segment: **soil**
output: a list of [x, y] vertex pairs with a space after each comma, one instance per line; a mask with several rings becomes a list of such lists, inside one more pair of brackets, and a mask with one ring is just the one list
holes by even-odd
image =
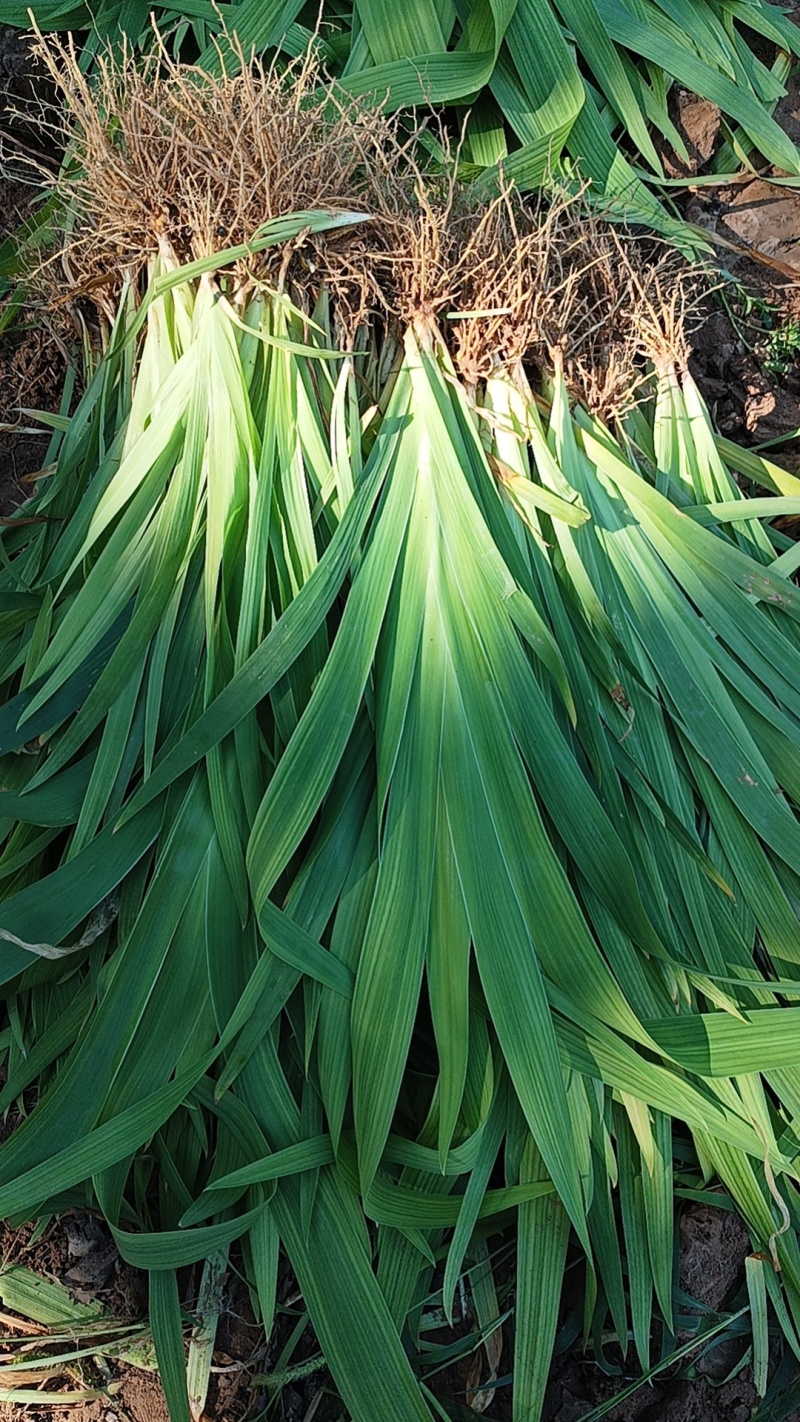
[[[49, 1225], [40, 1239], [31, 1240], [31, 1225], [15, 1231], [0, 1226], [0, 1257], [4, 1265], [24, 1265], [42, 1279], [59, 1282], [77, 1304], [101, 1306], [110, 1323], [134, 1325], [145, 1321], [147, 1310], [147, 1277], [122, 1261], [108, 1229], [96, 1216], [73, 1210]], [[47, 1391], [74, 1394], [92, 1390], [106, 1394], [94, 1400], [52, 1405], [0, 1403], [0, 1422], [58, 1422], [169, 1422], [169, 1416], [149, 1343], [141, 1365], [131, 1366], [99, 1351], [114, 1339], [98, 1335], [98, 1353], [62, 1369], [53, 1368], [44, 1385]], [[254, 1317], [244, 1288], [232, 1274], [227, 1281], [219, 1324], [205, 1417], [211, 1422], [241, 1422], [262, 1398], [256, 1412], [263, 1411], [263, 1395], [250, 1384], [255, 1372], [266, 1370], [269, 1360], [262, 1329]], [[14, 1327], [15, 1311], [2, 1301], [0, 1317], [0, 1352], [12, 1352], [23, 1342], [33, 1351], [45, 1352], [37, 1336], [47, 1331], [32, 1329], [23, 1319]], [[193, 1270], [185, 1270], [180, 1279], [188, 1318], [196, 1302], [198, 1281]], [[0, 1388], [13, 1385], [13, 1375], [4, 1373], [0, 1361]], [[277, 1355], [277, 1336], [269, 1341]]]
[[[0, 517], [7, 516], [31, 493], [23, 481], [43, 467], [50, 436], [31, 432], [32, 421], [21, 414], [21, 408], [58, 411], [67, 366], [63, 346], [44, 322], [33, 313], [20, 313], [0, 335]], [[30, 213], [34, 188], [24, 180], [25, 156], [40, 149], [40, 137], [17, 116], [17, 110], [30, 100], [41, 78], [32, 79], [29, 48], [16, 30], [0, 25], [0, 243], [4, 242]], [[4, 304], [0, 299], [0, 315]]]
[[[776, 440], [769, 457], [793, 472], [800, 466], [800, 440], [786, 437], [800, 430], [800, 192], [769, 181], [779, 174], [762, 166], [762, 177], [744, 173], [741, 180], [727, 187], [690, 186], [682, 205], [685, 218], [705, 230], [713, 248], [718, 288], [708, 301], [692, 337], [691, 367], [721, 432], [749, 447]], [[701, 175], [720, 142], [720, 110], [707, 101], [680, 91], [674, 97], [673, 118], [685, 141], [691, 160], [690, 168], [666, 151], [662, 156], [672, 176]], [[800, 144], [800, 73], [791, 73], [786, 96], [778, 105], [774, 116], [793, 140]], [[769, 63], [772, 57], [767, 46], [758, 57]], [[800, 23], [800, 4], [788, 13]]]
[[[800, 193], [773, 185], [770, 172], [718, 189], [698, 185], [682, 199], [685, 216], [706, 230], [715, 248], [721, 286], [706, 302], [692, 338], [691, 366], [720, 430], [746, 445], [778, 440], [769, 456], [793, 471], [800, 467], [800, 428]], [[26, 477], [41, 470], [49, 437], [27, 432], [31, 422], [19, 408], [58, 410], [65, 371], [64, 345], [30, 312], [0, 333], [0, 517], [7, 515], [27, 496]], [[73, 1211], [50, 1225], [34, 1244], [29, 1226], [15, 1232], [0, 1227], [0, 1259], [25, 1264], [44, 1278], [61, 1281], [78, 1303], [101, 1303], [115, 1320], [135, 1322], [146, 1314], [146, 1279], [121, 1261], [111, 1236], [98, 1218]], [[206, 1422], [240, 1422], [263, 1415], [269, 1396], [255, 1380], [273, 1367], [300, 1314], [290, 1274], [281, 1280], [277, 1321], [267, 1346], [245, 1289], [233, 1269], [228, 1275], [205, 1414]], [[608, 1422], [749, 1422], [758, 1401], [749, 1367], [736, 1371], [744, 1342], [725, 1342], [675, 1376], [662, 1376], [607, 1412]], [[157, 1373], [98, 1355], [48, 1379], [47, 1390], [103, 1389], [104, 1398], [70, 1405], [0, 1404], [0, 1422], [90, 1422], [170, 1422]], [[748, 1240], [742, 1224], [728, 1212], [693, 1203], [683, 1210], [680, 1233], [682, 1290], [708, 1309], [725, 1311], [741, 1293]], [[616, 1359], [617, 1376], [606, 1375], [574, 1346], [555, 1359], [547, 1392], [543, 1422], [578, 1422], [588, 1411], [616, 1395], [635, 1375], [635, 1364]], [[30, 89], [30, 60], [17, 32], [0, 27], [0, 131], [5, 157], [34, 140], [8, 113]], [[720, 142], [720, 116], [713, 104], [678, 91], [672, 114], [686, 141], [691, 167], [664, 153], [673, 175], [700, 175]], [[511, 1416], [509, 1386], [476, 1397], [472, 1391], [484, 1376], [470, 1360], [438, 1377], [435, 1390], [466, 1418], [477, 1414], [464, 1405], [467, 1398], [489, 1421], [506, 1422]], [[334, 1422], [342, 1416], [322, 1371], [310, 1371], [283, 1389], [277, 1415], [289, 1422]], [[30, 212], [31, 188], [13, 177], [0, 174], [0, 243]], [[776, 115], [788, 134], [800, 144], [800, 77], [793, 76]], [[0, 1316], [0, 1352], [15, 1338], [31, 1342], [30, 1329], [7, 1308]], [[200, 1282], [192, 1270], [180, 1278], [189, 1315]], [[308, 1329], [292, 1356], [313, 1358], [319, 1350]], [[800, 1422], [798, 1411], [785, 1414], [784, 1422]]]
[[[79, 1304], [101, 1304], [115, 1323], [141, 1321], [146, 1315], [146, 1279], [121, 1261], [105, 1225], [94, 1216], [72, 1211], [48, 1226], [41, 1238], [31, 1243], [31, 1226], [0, 1235], [0, 1256], [5, 1264], [24, 1264], [45, 1280], [58, 1280]], [[291, 1273], [285, 1268], [280, 1281], [277, 1321], [268, 1345], [252, 1313], [246, 1291], [233, 1270], [229, 1273], [218, 1329], [204, 1422], [241, 1422], [262, 1416], [268, 1396], [259, 1380], [273, 1368], [298, 1318], [300, 1303]], [[609, 1422], [749, 1422], [758, 1401], [749, 1367], [734, 1375], [746, 1343], [745, 1339], [725, 1342], [676, 1375], [660, 1377], [608, 1411]], [[77, 1393], [90, 1388], [106, 1395], [70, 1405], [0, 1404], [0, 1422], [118, 1422], [170, 1422], [156, 1372], [98, 1355], [61, 1371], [54, 1369], [44, 1385], [51, 1392]], [[680, 1230], [682, 1290], [714, 1313], [736, 1307], [749, 1242], [741, 1222], [730, 1213], [693, 1203], [684, 1209]], [[573, 1346], [553, 1362], [542, 1422], [580, 1422], [591, 1409], [611, 1400], [636, 1377], [636, 1363], [608, 1355], [617, 1375], [608, 1376]], [[479, 1388], [489, 1372], [482, 1355], [471, 1358], [431, 1380], [435, 1391], [462, 1419], [482, 1415], [490, 1422], [511, 1422], [511, 1397], [508, 1385], [482, 1395]], [[341, 1411], [324, 1372], [317, 1368], [282, 1387], [280, 1415], [285, 1422], [341, 1422]], [[0, 1349], [4, 1352], [23, 1343], [35, 1350], [37, 1336], [14, 1326], [14, 1313], [4, 1303], [0, 1322]], [[197, 1276], [187, 1269], [181, 1276], [186, 1315], [190, 1318], [196, 1300]], [[294, 1350], [293, 1358], [315, 1358], [320, 1350], [308, 1327]], [[511, 1370], [507, 1347], [497, 1369], [501, 1377]], [[800, 1411], [788, 1412], [783, 1422], [800, 1422]], [[0, 1364], [0, 1386], [8, 1385]]]

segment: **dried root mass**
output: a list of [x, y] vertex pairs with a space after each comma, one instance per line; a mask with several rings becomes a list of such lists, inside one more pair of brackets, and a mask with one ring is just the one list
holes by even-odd
[[551, 373], [555, 359], [562, 363], [572, 394], [592, 409], [607, 416], [620, 415], [635, 399], [651, 363], [685, 366], [687, 325], [704, 285], [704, 277], [667, 246], [628, 232], [622, 234], [596, 214], [585, 191], [576, 193], [554, 184], [530, 201], [509, 187], [493, 198], [472, 192], [454, 193], [435, 210], [429, 203], [415, 224], [405, 260], [396, 258], [401, 277], [399, 303], [406, 315], [450, 314], [450, 340], [457, 366], [467, 384], [473, 386], [500, 363], [512, 370], [522, 361], [542, 376]]
[[91, 81], [81, 72], [73, 47], [50, 37], [39, 42], [40, 53], [64, 99], [63, 139], [73, 161], [60, 186], [77, 218], [77, 246], [71, 245], [71, 263], [85, 286], [95, 276], [111, 271], [138, 271], [159, 248], [186, 262], [249, 241], [263, 224], [282, 215], [312, 209], [349, 210], [359, 202], [365, 186], [363, 172], [382, 136], [380, 117], [320, 85], [318, 67], [309, 59], [283, 72], [245, 61], [240, 49], [238, 73], [218, 76], [174, 61], [162, 47], [143, 62], [129, 52], [100, 58]]
[[353, 341], [359, 326], [376, 315], [389, 325], [435, 326], [445, 334], [461, 377], [472, 388], [500, 363], [512, 370], [523, 361], [545, 376], [559, 360], [575, 397], [607, 417], [619, 414], [633, 401], [651, 363], [684, 364], [686, 320], [699, 284], [674, 250], [618, 230], [602, 220], [583, 192], [552, 185], [529, 201], [511, 187], [465, 186], [457, 180], [458, 152], [450, 152], [443, 172], [419, 167], [417, 133], [336, 91], [309, 57], [283, 71], [249, 62], [238, 48], [238, 71], [218, 76], [176, 62], [161, 48], [143, 64], [128, 53], [99, 60], [91, 81], [82, 73], [71, 46], [40, 38], [40, 54], [63, 96], [62, 132], [72, 160], [60, 186], [75, 220], [61, 260], [71, 293], [92, 294], [109, 315], [119, 280], [144, 270], [157, 252], [182, 262], [247, 242], [269, 219], [313, 208], [366, 211], [372, 220], [337, 236], [314, 239], [312, 251], [271, 252], [246, 262], [246, 275], [286, 281], [298, 305], [310, 311], [323, 282], [332, 297], [343, 341]]

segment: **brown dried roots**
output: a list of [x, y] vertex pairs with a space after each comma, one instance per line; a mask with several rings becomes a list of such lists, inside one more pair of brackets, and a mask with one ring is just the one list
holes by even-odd
[[528, 201], [510, 186], [494, 196], [478, 189], [461, 189], [453, 179], [445, 193], [433, 196], [418, 183], [415, 212], [383, 214], [387, 229], [395, 233], [394, 245], [384, 256], [391, 275], [383, 295], [406, 321], [444, 323], [457, 367], [468, 386], [474, 386], [500, 364], [512, 370], [522, 361], [542, 376], [552, 371], [556, 351], [573, 394], [590, 408], [609, 417], [622, 413], [636, 398], [637, 389], [647, 377], [648, 362], [685, 366], [687, 325], [703, 286], [703, 277], [667, 245], [611, 226], [590, 207], [585, 191], [575, 193], [555, 184]]
[[708, 283], [707, 273], [690, 265], [672, 248], [652, 236], [620, 228], [605, 221], [590, 204], [587, 190], [572, 194], [561, 189], [542, 196], [529, 214], [524, 242], [531, 301], [529, 319], [531, 338], [526, 358], [542, 373], [551, 367], [553, 353], [558, 351], [570, 390], [588, 407], [607, 417], [620, 416], [637, 398], [651, 362], [685, 368], [688, 353], [687, 332]]
[[330, 86], [320, 88], [318, 68], [310, 57], [283, 72], [246, 60], [234, 36], [227, 39], [241, 66], [236, 73], [217, 75], [174, 61], [161, 45], [142, 62], [129, 51], [99, 57], [91, 81], [81, 72], [72, 43], [40, 37], [38, 49], [64, 100], [61, 138], [73, 162], [59, 186], [76, 220], [67, 255], [75, 286], [87, 290], [110, 275], [137, 273], [159, 249], [185, 262], [249, 241], [263, 224], [276, 217], [311, 209], [346, 211], [358, 207], [364, 188], [364, 170], [388, 126], [380, 116], [338, 96]]
[[541, 375], [552, 369], [556, 351], [575, 397], [607, 416], [619, 415], [635, 398], [649, 362], [684, 363], [684, 327], [697, 284], [682, 260], [667, 246], [617, 230], [593, 212], [585, 195], [554, 186], [527, 202], [511, 186], [463, 185], [457, 179], [458, 159], [441, 128], [436, 136], [447, 161], [431, 172], [420, 167], [418, 136], [325, 84], [311, 57], [283, 72], [247, 61], [235, 37], [226, 37], [240, 68], [219, 76], [176, 62], [159, 46], [144, 64], [128, 52], [99, 58], [92, 80], [82, 74], [71, 45], [39, 39], [40, 54], [66, 101], [59, 121], [72, 162], [60, 185], [75, 223], [61, 257], [71, 293], [87, 293], [111, 315], [120, 278], [142, 272], [158, 250], [182, 262], [247, 242], [271, 218], [313, 208], [366, 211], [371, 221], [337, 235], [315, 239], [303, 249], [249, 256], [237, 276], [286, 282], [298, 306], [309, 311], [323, 282], [331, 296], [342, 339], [353, 342], [359, 327], [376, 315], [388, 326], [436, 327], [445, 335], [462, 378], [472, 388], [500, 363], [512, 370], [525, 361]]
[[395, 147], [384, 152], [382, 171], [368, 173], [367, 207], [376, 219], [360, 233], [361, 250], [333, 251], [332, 285], [351, 283], [346, 304], [356, 310], [353, 292], [370, 284], [372, 304], [403, 326], [437, 327], [447, 339], [459, 374], [473, 388], [500, 364], [512, 371], [522, 362], [541, 376], [552, 373], [556, 352], [574, 397], [609, 418], [620, 414], [634, 402], [651, 364], [685, 367], [688, 323], [708, 280], [663, 242], [611, 226], [591, 207], [586, 189], [575, 192], [553, 182], [534, 198], [525, 198], [510, 185], [465, 187], [457, 181], [457, 155], [450, 154], [447, 174], [420, 172], [407, 149], [398, 162]]

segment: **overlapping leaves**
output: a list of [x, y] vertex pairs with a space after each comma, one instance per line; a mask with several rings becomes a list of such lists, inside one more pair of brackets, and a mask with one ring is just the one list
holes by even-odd
[[[713, 1173], [746, 1219], [757, 1250], [771, 1259], [769, 1296], [789, 1337], [800, 1319], [797, 1195], [798, 799], [800, 600], [780, 537], [758, 521], [778, 505], [745, 502], [721, 458], [692, 380], [662, 375], [655, 400], [614, 432], [568, 402], [560, 372], [544, 396], [498, 372], [471, 405], [435, 328], [421, 323], [392, 362], [368, 337], [355, 355], [338, 352], [324, 300], [304, 323], [282, 294], [254, 292], [245, 308], [227, 298], [225, 280], [186, 270], [158, 278], [145, 317], [125, 298], [110, 347], [61, 439], [55, 472], [2, 542], [2, 976], [8, 1009], [6, 1106], [34, 1083], [41, 1100], [0, 1152], [0, 1210], [21, 1219], [90, 1199], [101, 1205], [124, 1257], [150, 1270], [152, 1321], [173, 1416], [187, 1415], [175, 1269], [240, 1243], [247, 1277], [267, 1329], [275, 1313], [279, 1248], [286, 1249], [336, 1382], [354, 1419], [428, 1417], [416, 1373], [426, 1374], [426, 1309], [432, 1300], [452, 1320], [458, 1281], [470, 1280], [481, 1337], [502, 1317], [485, 1243], [508, 1230], [517, 1256], [514, 1415], [530, 1419], [540, 1407], [570, 1234], [586, 1256], [586, 1331], [611, 1325], [648, 1365], [653, 1301], [671, 1319], [674, 1132], [695, 1188]], [[798, 491], [777, 474], [785, 511]], [[333, 219], [302, 213], [294, 231]]]

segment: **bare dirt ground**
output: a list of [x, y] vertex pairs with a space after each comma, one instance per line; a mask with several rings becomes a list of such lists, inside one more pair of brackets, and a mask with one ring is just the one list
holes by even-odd
[[[686, 218], [707, 231], [720, 274], [720, 288], [708, 302], [704, 319], [694, 334], [691, 365], [721, 432], [749, 446], [775, 440], [785, 441], [772, 448], [769, 456], [794, 472], [800, 465], [800, 439], [785, 439], [800, 428], [800, 192], [768, 181], [776, 173], [756, 163], [763, 176], [744, 173], [734, 185], [719, 187], [690, 186], [680, 205]], [[693, 95], [677, 93], [674, 116], [693, 161], [690, 170], [664, 153], [665, 165], [674, 176], [701, 175], [720, 143], [720, 114], [714, 105]], [[774, 116], [794, 141], [800, 144], [800, 74], [791, 74], [785, 95]], [[758, 57], [772, 61], [768, 45]], [[795, 6], [791, 17], [800, 22], [800, 5]]]
[[[91, 1215], [72, 1212], [48, 1227], [41, 1239], [30, 1245], [31, 1226], [0, 1238], [0, 1256], [4, 1263], [24, 1263], [42, 1278], [60, 1281], [80, 1304], [102, 1304], [115, 1321], [136, 1322], [146, 1315], [145, 1279], [122, 1262], [103, 1224]], [[250, 1309], [247, 1293], [233, 1271], [228, 1277], [205, 1413], [206, 1422], [241, 1422], [262, 1416], [271, 1396], [257, 1380], [274, 1367], [303, 1307], [288, 1269], [280, 1279], [278, 1320], [268, 1345]], [[747, 1344], [744, 1339], [720, 1345], [699, 1361], [691, 1376], [667, 1374], [608, 1411], [609, 1422], [749, 1422], [758, 1401], [749, 1368], [731, 1378]], [[98, 1355], [51, 1373], [44, 1386], [49, 1391], [105, 1390], [106, 1397], [70, 1405], [0, 1403], [0, 1422], [87, 1422], [169, 1422], [157, 1374]], [[681, 1287], [701, 1304], [715, 1311], [729, 1309], [742, 1287], [743, 1262], [750, 1246], [742, 1225], [730, 1213], [694, 1203], [685, 1209], [681, 1225]], [[553, 1362], [543, 1422], [579, 1422], [591, 1408], [611, 1399], [637, 1374], [636, 1362], [615, 1357], [618, 1375], [606, 1376], [573, 1345]], [[342, 1422], [341, 1405], [335, 1402], [325, 1370], [313, 1369], [285, 1383], [275, 1417], [291, 1422]], [[464, 1404], [489, 1369], [473, 1357], [433, 1379], [436, 1393], [464, 1418], [479, 1415]], [[511, 1422], [510, 1387], [499, 1387], [482, 1414], [489, 1422]], [[292, 1359], [317, 1358], [319, 1350], [310, 1328], [305, 1330]], [[4, 1306], [0, 1319], [0, 1352], [9, 1349], [14, 1335], [13, 1316]], [[197, 1274], [187, 1270], [181, 1279], [188, 1318], [196, 1298]], [[501, 1377], [511, 1371], [506, 1349], [499, 1368]], [[800, 1422], [800, 1412], [785, 1413], [784, 1422]], [[12, 1382], [0, 1365], [0, 1388]], [[24, 1342], [35, 1349], [36, 1336], [24, 1335]]]
[[[32, 425], [21, 413], [21, 408], [57, 411], [66, 372], [63, 348], [37, 317], [22, 313], [0, 336], [0, 516], [7, 515], [31, 492], [23, 481], [42, 467], [49, 440], [46, 434], [32, 435], [15, 431]], [[28, 48], [15, 30], [0, 26], [0, 138], [7, 161], [13, 163], [15, 154], [24, 155], [37, 147], [38, 137], [11, 116], [11, 111], [30, 97], [32, 84]], [[3, 175], [0, 179], [0, 245], [9, 237], [31, 211], [32, 187]]]
[[[692, 367], [721, 431], [747, 445], [780, 439], [769, 455], [792, 470], [800, 469], [800, 437], [785, 438], [800, 429], [800, 193], [770, 183], [770, 172], [721, 188], [696, 187], [679, 200], [687, 217], [709, 231], [723, 275], [721, 289], [709, 299], [693, 339]], [[101, 1221], [74, 1212], [50, 1225], [32, 1246], [30, 1226], [14, 1233], [0, 1226], [0, 1261], [21, 1263], [66, 1286], [78, 1303], [99, 1302], [119, 1321], [136, 1321], [146, 1313], [146, 1281], [123, 1263]], [[63, 347], [40, 321], [25, 315], [0, 336], [0, 516], [7, 515], [27, 494], [26, 477], [42, 468], [48, 439], [23, 433], [22, 407], [57, 410], [65, 371]], [[254, 1319], [246, 1291], [233, 1270], [227, 1284], [205, 1414], [206, 1422], [239, 1422], [264, 1416], [271, 1395], [253, 1379], [271, 1371], [300, 1314], [301, 1305], [289, 1272], [280, 1280], [278, 1321], [268, 1344]], [[678, 1377], [665, 1375], [607, 1413], [610, 1422], [749, 1422], [758, 1401], [749, 1367], [736, 1371], [745, 1341], [720, 1346]], [[0, 1422], [169, 1422], [157, 1374], [99, 1356], [66, 1366], [41, 1385], [52, 1391], [104, 1390], [104, 1398], [70, 1405], [0, 1403]], [[682, 1213], [680, 1282], [686, 1293], [713, 1310], [730, 1309], [741, 1295], [748, 1240], [741, 1224], [729, 1213], [691, 1204]], [[618, 1393], [635, 1374], [635, 1364], [617, 1359], [618, 1375], [608, 1376], [572, 1346], [555, 1359], [546, 1400], [544, 1422], [578, 1422], [589, 1410]], [[283, 1387], [279, 1403], [265, 1415], [291, 1422], [341, 1422], [341, 1406], [333, 1398], [325, 1371], [308, 1369]], [[675, 94], [675, 116], [688, 142], [694, 173], [701, 173], [719, 143], [719, 115], [712, 105], [688, 95]], [[0, 29], [0, 130], [4, 102], [17, 99], [29, 83], [26, 50], [13, 31]], [[0, 179], [0, 244], [30, 209], [30, 190], [22, 183]], [[477, 1415], [465, 1406], [476, 1377], [470, 1361], [439, 1376], [436, 1390], [465, 1417]], [[784, 129], [800, 143], [800, 78], [794, 76], [777, 113]], [[0, 1304], [0, 1353], [8, 1354], [15, 1338], [30, 1344], [38, 1335]], [[511, 1416], [510, 1387], [499, 1387], [482, 1413], [491, 1422], [506, 1422]], [[189, 1317], [197, 1295], [198, 1271], [185, 1271], [180, 1279]], [[308, 1329], [294, 1350], [293, 1359], [313, 1358], [319, 1350]], [[28, 143], [5, 119], [4, 136]], [[780, 1412], [782, 1422], [800, 1422], [800, 1411]], [[12, 1385], [0, 1362], [0, 1388]], [[499, 1374], [511, 1370], [504, 1355]]]

